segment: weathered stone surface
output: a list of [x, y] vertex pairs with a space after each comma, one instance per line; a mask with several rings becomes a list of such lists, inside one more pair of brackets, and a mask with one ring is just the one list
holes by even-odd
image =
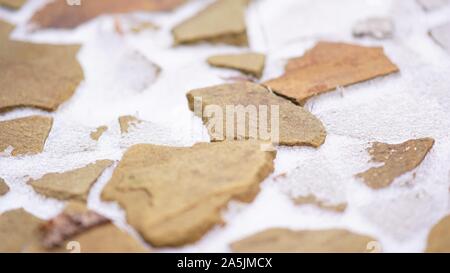
[[134, 227], [143, 237], [146, 241], [155, 246], [178, 246], [197, 241], [210, 229], [215, 225], [224, 222], [221, 218], [221, 210], [233, 199], [249, 202], [254, 198], [259, 191], [259, 185], [273, 170], [273, 161], [276, 153], [261, 151], [259, 142], [247, 141], [228, 141], [219, 143], [200, 143], [188, 148], [179, 148], [142, 144], [131, 147], [125, 154], [102, 193], [102, 199], [106, 201], [117, 201], [126, 211], [128, 223]]
[[0, 196], [2, 196], [9, 192], [10, 188], [9, 190], [9, 187], [1, 177], [0, 179]]
[[185, 0], [129, 0], [125, 1], [119, 0], [97, 1], [87, 0], [89, 1], [82, 1], [81, 6], [71, 6], [67, 4], [66, 0], [56, 0], [49, 3], [40, 10], [35, 13], [31, 20], [31, 22], [42, 28], [58, 28], [69, 29], [74, 28], [90, 20], [102, 15], [108, 14], [131, 13], [131, 12], [144, 11], [150, 12], [155, 11], [169, 11], [185, 3]]
[[323, 42], [319, 42], [315, 47], [305, 53], [302, 57], [291, 59], [288, 63], [285, 69], [285, 74], [278, 78], [266, 82], [265, 85], [272, 89], [274, 92], [286, 97], [302, 105], [310, 98], [325, 92], [335, 90], [337, 87], [350, 85], [393, 73], [399, 71], [398, 67], [388, 59], [384, 53], [383, 48], [379, 47], [367, 47], [343, 43]]
[[119, 122], [121, 133], [122, 134], [127, 134], [129, 131], [130, 127], [142, 122], [142, 121], [133, 116], [129, 116], [129, 115], [127, 116], [123, 116], [119, 117]]
[[173, 29], [173, 33], [175, 44], [191, 44], [201, 42], [222, 43], [240, 46], [246, 46], [248, 43], [245, 20], [245, 10], [249, 0], [218, 0], [193, 17], [181, 23]]
[[277, 228], [267, 230], [231, 244], [231, 248], [234, 252], [267, 253], [279, 252], [284, 253], [297, 253], [310, 252], [319, 253], [323, 252], [340, 253], [355, 252], [362, 253], [371, 251], [371, 242], [376, 242], [373, 238], [366, 236], [353, 233], [346, 230], [333, 229], [329, 230], [314, 230], [294, 231], [286, 229]]
[[43, 221], [32, 215], [22, 209], [17, 209], [15, 210], [11, 210], [0, 214], [0, 253], [7, 252], [21, 252], [31, 240], [37, 236], [37, 230], [40, 225]]
[[422, 138], [424, 139], [409, 140], [400, 144], [389, 144], [377, 142], [373, 143], [372, 147], [368, 151], [371, 156], [373, 161], [379, 163], [384, 163], [383, 166], [372, 168], [355, 176], [363, 179], [368, 186], [374, 189], [378, 189], [390, 186], [394, 180], [394, 179], [405, 173], [414, 169], [421, 164], [427, 154], [434, 145], [434, 140], [430, 138]]
[[450, 216], [447, 216], [437, 223], [432, 229], [428, 237], [428, 241], [427, 245], [426, 252], [431, 253], [450, 253]]
[[393, 37], [394, 28], [394, 24], [390, 18], [380, 17], [372, 17], [361, 21], [357, 22], [353, 29], [353, 35], [356, 37], [371, 37], [377, 39], [385, 39]]
[[[261, 137], [260, 128], [262, 124], [268, 123], [267, 131], [273, 132], [270, 129], [272, 122], [272, 112], [265, 117], [258, 114], [257, 122], [249, 122], [249, 115], [239, 121], [235, 118], [235, 130], [240, 126], [246, 131], [227, 132], [226, 127], [228, 119], [226, 113], [226, 105], [236, 106], [240, 105], [245, 107], [250, 106], [255, 106], [257, 111], [262, 109], [261, 106], [267, 106], [269, 112], [272, 106], [279, 106], [279, 145], [295, 146], [304, 145], [318, 147], [325, 141], [326, 133], [325, 129], [320, 121], [310, 113], [301, 107], [296, 105], [289, 101], [279, 97], [270, 92], [261, 85], [245, 82], [230, 84], [209, 87], [190, 91], [187, 95], [189, 107], [195, 114], [199, 116], [203, 113], [203, 121], [207, 126], [210, 134], [213, 141], [220, 141], [226, 139], [258, 139], [267, 141], [271, 141]], [[223, 113], [224, 125], [222, 132], [216, 130], [210, 124], [213, 119], [205, 114], [205, 108], [209, 106], [219, 106]], [[202, 104], [199, 109], [195, 109], [195, 99], [201, 99]], [[258, 135], [252, 135], [251, 131], [258, 132]]]
[[[129, 253], [148, 252], [148, 250], [138, 241], [128, 234], [118, 228], [107, 219], [100, 215], [88, 209], [80, 203], [72, 201], [60, 215], [44, 224], [40, 230], [39, 237], [35, 238], [28, 248], [26, 248], [26, 252], [32, 252], [36, 253], [51, 252], [65, 253], [69, 252], [92, 253]], [[57, 242], [57, 246], [50, 246], [44, 242], [50, 238], [55, 239], [50, 242]]]
[[14, 156], [29, 154], [36, 154], [42, 152], [53, 123], [53, 119], [51, 117], [37, 116], [33, 116], [5, 121], [0, 122], [0, 151], [5, 151], [10, 145], [13, 149], [11, 153]]
[[76, 57], [80, 47], [79, 45], [61, 45], [39, 44], [25, 42], [13, 41], [9, 39], [9, 33], [13, 27], [4, 22], [0, 21], [0, 71], [3, 71], [0, 75], [0, 112], [9, 110], [16, 107], [33, 107], [45, 110], [52, 111], [56, 110], [58, 106], [70, 98], [73, 94], [79, 84], [84, 78], [83, 71]]
[[265, 55], [257, 53], [245, 53], [243, 54], [238, 54], [218, 55], [210, 57], [207, 61], [211, 66], [215, 66], [217, 67], [235, 69], [247, 74], [260, 78], [263, 72], [265, 64]]
[[62, 200], [71, 200], [86, 201], [89, 192], [91, 188], [106, 168], [112, 165], [114, 161], [106, 160], [100, 160], [84, 167], [63, 173], [50, 173], [45, 175], [41, 178], [36, 180], [31, 180], [27, 183], [32, 186], [35, 191], [45, 196]]
[[433, 40], [446, 50], [446, 51], [450, 53], [450, 22], [446, 23], [446, 24], [433, 28], [429, 33]]
[[16, 10], [21, 8], [27, 1], [28, 0], [0, 0], [0, 6], [3, 6], [7, 8], [14, 9]]
[[98, 141], [103, 134], [105, 132], [109, 129], [108, 128], [107, 126], [101, 126], [97, 128], [95, 129], [97, 130], [92, 131], [90, 135], [91, 139], [97, 141]]

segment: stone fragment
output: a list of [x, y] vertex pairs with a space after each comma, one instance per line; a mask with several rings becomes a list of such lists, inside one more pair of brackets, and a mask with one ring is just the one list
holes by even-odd
[[62, 173], [50, 173], [45, 175], [41, 178], [36, 180], [31, 180], [27, 183], [32, 186], [35, 191], [47, 197], [54, 198], [61, 200], [69, 200], [86, 201], [91, 188], [106, 168], [112, 165], [114, 161], [106, 160], [100, 160], [84, 167]]
[[265, 64], [265, 55], [257, 53], [246, 53], [242, 54], [238, 54], [218, 55], [208, 58], [208, 63], [212, 66], [224, 68], [228, 68], [238, 70], [246, 74], [249, 74], [258, 78], [262, 76]]
[[287, 229], [276, 228], [266, 230], [231, 244], [231, 248], [234, 252], [257, 253], [302, 253], [306, 252], [321, 253], [361, 253], [373, 251], [373, 245], [379, 245], [374, 239], [368, 236], [358, 234], [345, 230], [336, 229], [324, 230], [312, 230], [294, 231]]
[[[210, 135], [213, 141], [221, 141], [227, 139], [257, 139], [274, 142], [274, 136], [279, 138], [279, 145], [296, 146], [304, 145], [316, 147], [320, 146], [325, 140], [326, 132], [321, 122], [314, 116], [303, 108], [273, 94], [261, 85], [245, 82], [228, 84], [204, 88], [191, 91], [186, 95], [189, 103], [189, 107], [197, 116], [201, 117], [208, 128]], [[233, 114], [233, 109], [227, 111], [227, 106], [232, 106], [239, 114], [232, 116], [226, 114]], [[220, 111], [214, 115], [208, 115], [208, 108]], [[238, 106], [248, 107], [249, 112], [239, 111]], [[234, 125], [234, 131], [226, 128], [227, 123]], [[277, 118], [274, 107], [278, 107], [279, 114]], [[265, 137], [265, 131], [269, 132], [269, 138]], [[223, 119], [217, 119], [217, 115], [221, 114]], [[262, 116], [261, 111], [266, 114]], [[263, 111], [265, 107], [267, 111]], [[251, 113], [253, 109], [253, 117]], [[278, 130], [279, 134], [275, 131]]]
[[98, 141], [103, 134], [105, 132], [109, 129], [108, 128], [107, 126], [101, 126], [97, 128], [96, 129], [96, 130], [91, 132], [90, 136], [92, 140]]
[[353, 35], [356, 37], [371, 37], [377, 39], [387, 39], [393, 37], [394, 28], [394, 24], [390, 18], [378, 17], [371, 17], [356, 23], [353, 29]]
[[345, 211], [347, 207], [347, 203], [344, 203], [332, 204], [326, 201], [320, 199], [313, 194], [309, 194], [311, 195], [304, 196], [300, 196], [293, 198], [295, 204], [298, 205], [307, 205], [305, 204], [311, 205], [315, 205], [320, 208], [327, 210], [330, 210], [338, 212], [343, 212]]
[[282, 96], [286, 97], [299, 104], [303, 104], [310, 98], [317, 95], [334, 90], [338, 87], [346, 86], [358, 83], [399, 71], [398, 67], [388, 59], [384, 53], [383, 48], [379, 47], [368, 47], [342, 43], [326, 42], [319, 42], [315, 47], [305, 53], [302, 57], [291, 59], [288, 63], [285, 69], [285, 74], [278, 78], [270, 80], [265, 83], [272, 91]]
[[9, 190], [9, 187], [1, 177], [0, 179], [0, 196], [2, 196], [9, 192], [10, 188]]
[[222, 43], [240, 46], [248, 46], [248, 41], [245, 20], [245, 11], [249, 0], [218, 0], [193, 17], [181, 23], [172, 30], [176, 46], [177, 45], [184, 44], [190, 44], [202, 42], [217, 43]]
[[417, 1], [422, 7], [425, 11], [432, 11], [441, 8], [450, 3], [450, 1], [448, 0], [417, 0]]
[[357, 174], [356, 176], [364, 180], [365, 184], [374, 189], [379, 189], [387, 187], [399, 176], [413, 170], [418, 166], [419, 166], [434, 144], [434, 139], [428, 138], [409, 140], [400, 144], [389, 144], [377, 142], [373, 143], [371, 148], [367, 149], [372, 158], [372, 161], [378, 163], [385, 163], [379, 167], [374, 167], [362, 173]]
[[148, 251], [141, 243], [128, 234], [118, 228], [108, 219], [93, 211], [87, 209], [83, 204], [77, 202], [73, 202], [68, 204], [65, 210], [60, 214], [43, 225], [40, 230], [39, 237], [32, 242], [28, 248], [26, 248], [26, 252], [42, 253], [49, 252], [65, 253], [69, 252], [86, 253], [139, 253]]
[[16, 107], [34, 107], [49, 111], [54, 111], [61, 104], [67, 100], [72, 96], [79, 84], [84, 78], [83, 71], [77, 60], [77, 54], [80, 48], [80, 45], [62, 45], [40, 44], [15, 41], [9, 40], [9, 33], [13, 27], [4, 22], [0, 21], [0, 72], [0, 108], [0, 112], [4, 112]]
[[14, 209], [0, 214], [0, 253], [11, 252], [15, 253], [20, 252], [24, 249], [31, 240], [37, 236], [37, 230], [40, 225], [43, 221], [25, 211], [24, 209]]
[[21, 118], [10, 120], [0, 122], [0, 152], [5, 150], [9, 147], [13, 148], [11, 155], [16, 156], [30, 154], [37, 154], [42, 152], [53, 123], [53, 119], [51, 117], [37, 116], [31, 116], [29, 117]]
[[17, 10], [21, 8], [27, 1], [28, 0], [0, 0], [0, 6], [2, 6], [10, 9]]
[[428, 237], [426, 252], [431, 253], [450, 253], [450, 216], [447, 216], [434, 226], [431, 231]]
[[54, 28], [71, 29], [76, 27], [101, 15], [111, 14], [128, 13], [142, 11], [150, 12], [165, 11], [169, 11], [185, 3], [185, 0], [126, 0], [128, 1], [118, 0], [99, 1], [95, 0], [83, 0], [81, 5], [77, 6], [71, 6], [67, 4], [66, 0], [56, 0], [49, 3], [40, 10], [35, 13], [31, 19], [31, 22], [42, 28]]
[[180, 148], [143, 144], [132, 146], [125, 154], [102, 193], [102, 200], [107, 201], [117, 201], [126, 211], [128, 223], [134, 227], [146, 241], [157, 247], [170, 246], [179, 246], [194, 242], [198, 240], [215, 225], [223, 223], [221, 216], [221, 210], [227, 206], [228, 202], [234, 199], [246, 202], [252, 201], [259, 191], [259, 185], [273, 170], [273, 162], [276, 152], [260, 150], [260, 142], [248, 141], [227, 141], [219, 143], [200, 143], [188, 148]]
[[429, 33], [433, 40], [442, 47], [448, 52], [450, 53], [450, 22], [446, 23], [446, 24], [433, 28]]
[[130, 127], [142, 122], [142, 121], [133, 116], [129, 115], [125, 116], [123, 116], [119, 117], [119, 121], [120, 129], [122, 134], [126, 134], [130, 132], [129, 131]]

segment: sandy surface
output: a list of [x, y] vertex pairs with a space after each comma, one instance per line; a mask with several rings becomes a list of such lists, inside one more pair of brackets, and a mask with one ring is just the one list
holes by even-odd
[[[177, 249], [165, 249], [161, 251], [229, 251], [228, 243], [269, 227], [314, 228], [342, 227], [378, 238], [385, 252], [420, 252], [425, 249], [426, 239], [431, 227], [449, 211], [450, 151], [450, 55], [432, 41], [427, 34], [428, 30], [449, 20], [450, 7], [427, 13], [413, 0], [392, 1], [364, 0], [257, 0], [248, 8], [247, 21], [251, 49], [269, 55], [263, 80], [279, 76], [287, 59], [301, 54], [320, 40], [340, 41], [383, 46], [387, 55], [399, 66], [401, 73], [345, 88], [310, 100], [306, 105], [326, 126], [328, 137], [324, 145], [318, 149], [306, 148], [279, 148], [275, 173], [263, 183], [261, 192], [252, 204], [232, 203], [223, 213], [228, 225], [213, 229], [198, 243]], [[24, 23], [45, 1], [31, 0], [20, 12], [0, 11], [0, 18], [19, 25], [12, 35], [13, 39], [52, 43], [83, 43], [78, 58], [85, 72], [85, 79], [72, 98], [52, 114], [30, 109], [19, 109], [0, 115], [0, 121], [35, 114], [51, 115], [56, 119], [43, 154], [19, 158], [0, 156], [0, 175], [10, 186], [11, 192], [0, 200], [0, 212], [20, 207], [40, 217], [51, 218], [63, 209], [63, 203], [41, 197], [25, 184], [29, 177], [38, 178], [48, 172], [58, 172], [77, 168], [99, 159], [119, 160], [128, 146], [142, 142], [181, 146], [189, 146], [196, 142], [209, 139], [200, 120], [189, 111], [185, 95], [189, 90], [225, 82], [222, 77], [235, 76], [239, 73], [210, 67], [204, 62], [209, 55], [247, 51], [227, 46], [200, 45], [173, 48], [170, 30], [174, 25], [195, 13], [212, 1], [194, 0], [171, 14], [133, 14], [161, 26], [160, 31], [150, 31], [122, 36], [116, 35], [112, 17], [101, 17], [72, 31], [42, 31], [29, 34]], [[395, 143], [418, 137], [434, 137], [436, 144], [421, 166], [412, 173], [405, 174], [386, 190], [373, 191], [353, 176], [372, 166], [365, 150], [371, 141]], [[334, 213], [311, 206], [294, 206], [287, 195], [285, 185], [274, 177], [297, 167], [305, 168], [299, 182], [326, 189], [348, 203], [346, 213]], [[396, 29], [393, 39], [382, 41], [367, 39], [355, 40], [350, 32], [355, 22], [370, 16], [392, 16]], [[89, 195], [89, 207], [113, 219], [119, 226], [136, 234], [125, 222], [124, 213], [117, 204], [100, 202], [99, 194], [111, 176], [114, 167], [110, 167], [102, 176]], [[153, 123], [143, 125], [133, 134], [121, 140], [117, 118], [128, 113]], [[98, 143], [90, 139], [89, 133], [100, 125], [108, 125], [109, 129]], [[161, 67], [162, 71], [156, 79], [154, 69], [138, 58], [130, 58], [136, 51]], [[296, 184], [290, 184], [291, 190], [295, 190]]]

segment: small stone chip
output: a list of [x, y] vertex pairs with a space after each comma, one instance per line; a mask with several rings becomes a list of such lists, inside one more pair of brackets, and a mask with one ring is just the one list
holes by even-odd
[[372, 251], [372, 245], [377, 244], [375, 240], [368, 236], [353, 233], [349, 231], [337, 229], [325, 230], [312, 230], [294, 231], [287, 229], [275, 228], [266, 230], [231, 244], [231, 248], [233, 252], [248, 253], [337, 253], [363, 253]]
[[427, 11], [432, 11], [441, 8], [450, 3], [450, 1], [448, 0], [417, 0], [417, 2], [421, 5], [423, 9]]
[[353, 35], [356, 37], [363, 37], [368, 36], [377, 39], [385, 39], [393, 37], [394, 28], [394, 24], [390, 18], [377, 17], [373, 17], [357, 22], [353, 29]]
[[33, 15], [31, 22], [42, 28], [55, 28], [70, 29], [75, 28], [80, 25], [99, 16], [107, 14], [115, 14], [128, 13], [140, 11], [146, 11], [150, 12], [155, 11], [169, 11], [185, 3], [187, 0], [114, 0], [102, 1], [94, 0], [82, 1], [81, 5], [75, 7], [67, 4], [67, 0], [53, 0]]
[[61, 104], [67, 100], [72, 96], [79, 84], [84, 78], [83, 71], [77, 60], [77, 54], [80, 48], [80, 45], [61, 45], [39, 44], [9, 40], [9, 32], [13, 28], [8, 24], [0, 20], [0, 72], [0, 108], [0, 112], [4, 112], [16, 107], [34, 107], [49, 111], [54, 111]]
[[11, 153], [12, 156], [31, 154], [37, 154], [42, 152], [53, 123], [53, 119], [51, 117], [37, 116], [28, 117], [5, 121], [0, 122], [0, 152], [4, 151], [11, 146], [13, 149]]
[[37, 237], [37, 232], [38, 228], [43, 222], [43, 221], [25, 211], [24, 209], [18, 209], [12, 210], [0, 214], [0, 253], [11, 252], [17, 253], [22, 251], [26, 246], [33, 238]]
[[9, 190], [9, 187], [1, 177], [0, 179], [0, 196], [2, 196], [9, 192], [10, 188]]
[[426, 252], [431, 253], [450, 253], [450, 216], [447, 216], [434, 226], [431, 231], [428, 237], [428, 241], [427, 245]]
[[172, 30], [176, 46], [177, 45], [184, 44], [190, 44], [202, 42], [217, 43], [222, 43], [240, 46], [248, 46], [248, 41], [245, 20], [245, 10], [249, 0], [218, 0], [212, 4], [195, 16], [183, 22]]
[[181, 148], [144, 144], [132, 146], [125, 154], [102, 193], [102, 199], [106, 201], [117, 201], [126, 211], [128, 223], [134, 227], [146, 241], [157, 247], [170, 246], [179, 246], [194, 242], [198, 240], [215, 225], [223, 223], [221, 216], [221, 210], [227, 206], [228, 202], [234, 199], [246, 202], [252, 201], [259, 191], [259, 184], [274, 170], [273, 162], [276, 152], [261, 151], [259, 142], [249, 141], [227, 141], [219, 143], [200, 143], [188, 148]]
[[39, 235], [25, 250], [26, 252], [39, 253], [44, 253], [48, 252], [57, 253], [77, 252], [84, 253], [140, 253], [148, 251], [141, 243], [125, 232], [116, 227], [110, 220], [95, 212], [87, 209], [85, 205], [77, 202], [70, 202], [62, 213], [41, 226]]
[[338, 87], [346, 86], [358, 83], [399, 71], [398, 67], [387, 58], [382, 47], [368, 47], [342, 43], [324, 42], [319, 42], [314, 48], [306, 52], [302, 57], [291, 59], [286, 66], [284, 75], [280, 77], [266, 82], [265, 85], [271, 88], [274, 92], [290, 99], [299, 104], [303, 104], [310, 98], [319, 94], [335, 90]]
[[86, 201], [89, 192], [92, 186], [97, 180], [106, 168], [112, 165], [114, 161], [106, 160], [100, 160], [84, 167], [63, 173], [50, 173], [45, 175], [41, 178], [36, 180], [31, 180], [27, 183], [32, 186], [35, 191], [47, 197], [55, 198], [61, 200], [69, 200]]
[[98, 141], [103, 134], [105, 132], [109, 129], [108, 128], [107, 126], [102, 126], [98, 127], [95, 131], [91, 132], [90, 136], [92, 140]]
[[[190, 91], [187, 95], [190, 109], [198, 116], [201, 117], [203, 112], [203, 121], [208, 128], [210, 134], [213, 141], [221, 141], [227, 139], [257, 139], [265, 141], [275, 140], [273, 138], [267, 139], [261, 131], [263, 127], [267, 127], [267, 131], [272, 135], [272, 130], [279, 129], [279, 144], [289, 146], [299, 146], [303, 145], [317, 147], [324, 143], [326, 136], [326, 131], [320, 120], [301, 107], [268, 91], [265, 87], [257, 84], [246, 82], [220, 85]], [[226, 126], [228, 122], [228, 114], [227, 106], [235, 106], [234, 110], [238, 111], [238, 118], [233, 117], [233, 121], [228, 123], [234, 123], [234, 130], [230, 133]], [[216, 121], [221, 122], [214, 116], [209, 116], [206, 114], [208, 107], [214, 110], [220, 110], [221, 113], [214, 113], [218, 115], [222, 114], [223, 120], [223, 124], [214, 124], [218, 126], [212, 126]], [[271, 108], [275, 106], [279, 108], [279, 128], [270, 128], [273, 121], [272, 117], [277, 118]], [[239, 112], [236, 106], [255, 108], [253, 114], [257, 114], [256, 121], [245, 112]], [[263, 107], [270, 111], [266, 116], [262, 115], [260, 111], [264, 110]], [[249, 122], [250, 119], [255, 122]], [[223, 126], [223, 130], [219, 129]]]
[[249, 74], [258, 78], [262, 76], [265, 64], [265, 55], [257, 53], [245, 53], [243, 54], [238, 54], [218, 55], [210, 57], [207, 61], [211, 66], [234, 69], [238, 70], [246, 74]]
[[21, 8], [27, 1], [28, 0], [0, 0], [0, 6], [3, 6], [7, 8], [17, 10]]
[[130, 127], [142, 122], [142, 121], [137, 118], [133, 116], [127, 115], [129, 116], [123, 116], [119, 117], [119, 122], [121, 133], [121, 134], [125, 134], [129, 133], [129, 131]]
[[356, 175], [358, 177], [363, 179], [368, 186], [374, 189], [379, 189], [387, 187], [392, 184], [395, 179], [401, 175], [411, 171], [421, 164], [427, 154], [434, 145], [434, 139], [428, 138], [422, 138], [424, 139], [409, 140], [400, 144], [389, 144], [377, 142], [373, 143], [371, 148], [368, 151], [371, 156], [373, 161], [379, 163], [384, 163], [384, 165], [380, 167], [375, 167]]
[[450, 22], [449, 22], [445, 24], [434, 28], [429, 32], [430, 35], [434, 40], [437, 43], [442, 47], [448, 52], [450, 53]]
[[344, 212], [346, 209], [348, 204], [346, 203], [332, 204], [326, 201], [322, 200], [318, 198], [315, 195], [311, 194], [310, 195], [304, 196], [300, 196], [293, 198], [295, 204], [298, 205], [315, 205], [321, 209], [330, 210], [337, 212]]

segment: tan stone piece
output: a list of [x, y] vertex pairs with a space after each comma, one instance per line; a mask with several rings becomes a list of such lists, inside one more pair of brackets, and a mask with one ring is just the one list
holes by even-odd
[[221, 210], [225, 208], [230, 200], [234, 199], [247, 202], [252, 201], [259, 191], [259, 185], [273, 170], [273, 161], [275, 157], [275, 152], [261, 151], [259, 142], [249, 141], [228, 141], [219, 143], [200, 143], [188, 148], [179, 148], [146, 144], [135, 145], [128, 149], [101, 195], [104, 201], [116, 201], [125, 209], [128, 221], [142, 236], [145, 240], [154, 246], [179, 246], [194, 242], [198, 240], [215, 225], [223, 223], [221, 216]]
[[0, 0], [0, 6], [3, 6], [7, 8], [16, 10], [21, 8], [27, 1], [28, 0]]
[[320, 208], [337, 212], [343, 212], [346, 210], [348, 203], [330, 204], [331, 203], [325, 201], [318, 198], [315, 195], [311, 194], [307, 196], [299, 196], [295, 198], [293, 198], [294, 203], [297, 205], [314, 205]]
[[9, 187], [1, 177], [0, 179], [0, 196], [2, 196], [9, 192], [10, 188], [9, 190]]
[[121, 134], [125, 134], [129, 132], [130, 127], [139, 123], [142, 122], [142, 121], [137, 118], [133, 116], [127, 115], [129, 116], [123, 116], [119, 117], [119, 124], [120, 126]]
[[246, 74], [249, 74], [258, 78], [261, 78], [265, 65], [265, 55], [258, 53], [245, 53], [243, 54], [236, 54], [218, 55], [212, 56], [208, 58], [207, 62], [212, 66], [223, 68], [228, 68], [238, 70]]
[[450, 216], [447, 216], [439, 221], [432, 229], [428, 237], [426, 252], [431, 253], [450, 253]]
[[90, 135], [91, 139], [97, 141], [98, 141], [103, 134], [105, 132], [109, 129], [108, 128], [107, 126], [101, 126], [97, 128], [95, 129], [97, 130], [92, 131]]

